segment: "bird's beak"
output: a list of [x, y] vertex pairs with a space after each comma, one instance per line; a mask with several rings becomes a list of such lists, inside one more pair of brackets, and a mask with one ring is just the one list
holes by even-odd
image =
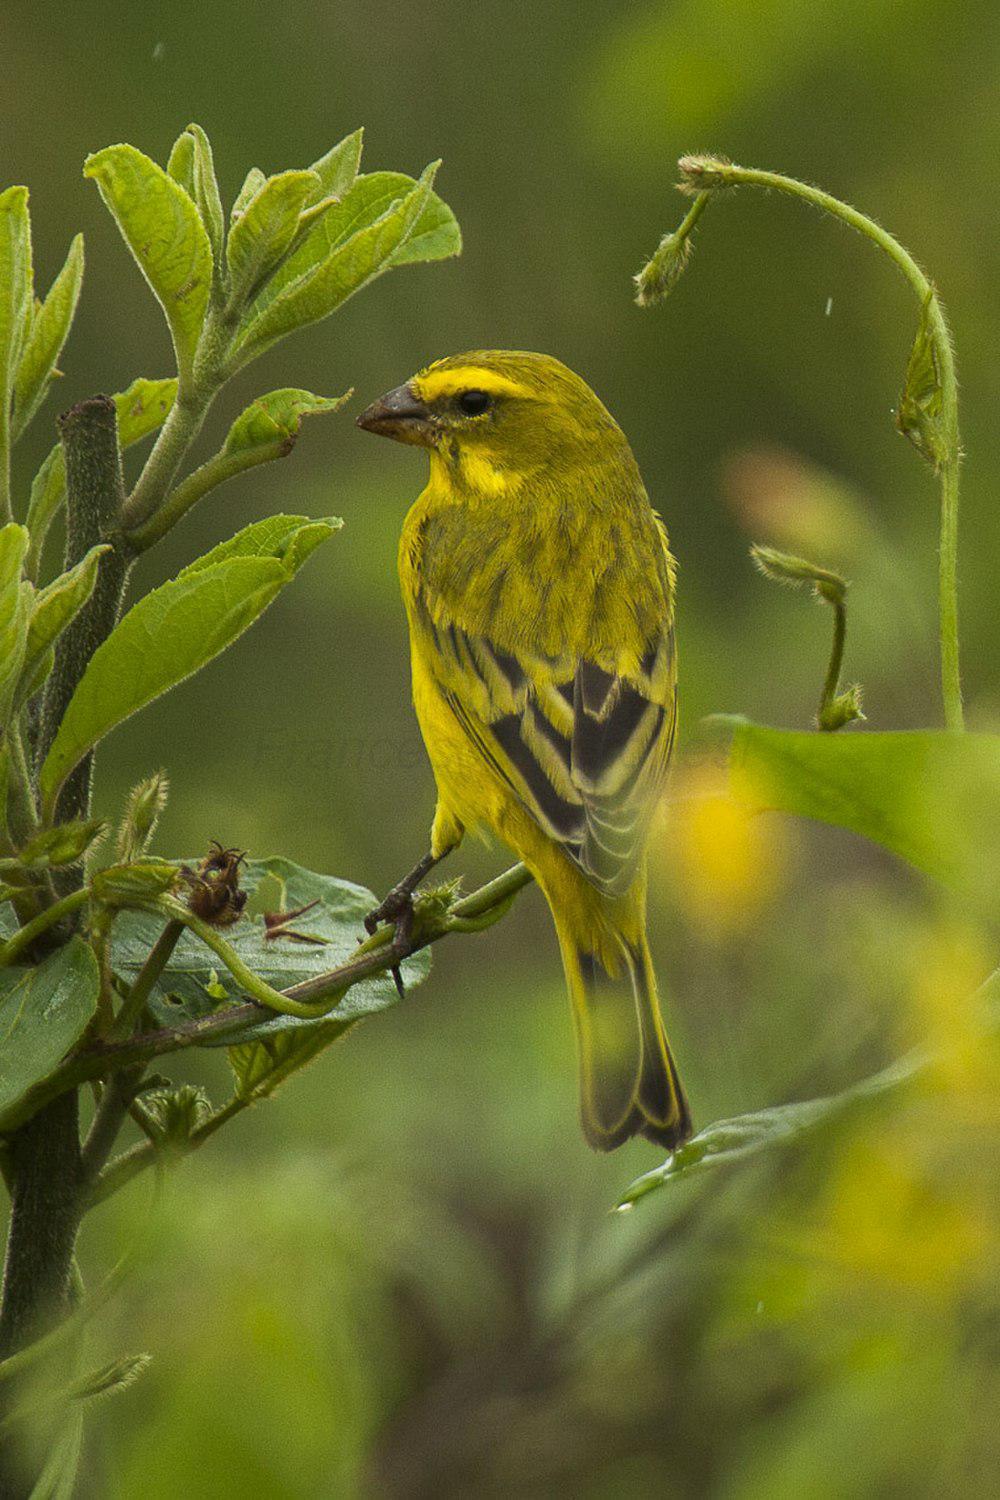
[[409, 384], [404, 384], [392, 390], [364, 410], [356, 420], [357, 427], [404, 443], [426, 445], [430, 440], [432, 429], [432, 416], [426, 405], [417, 397]]

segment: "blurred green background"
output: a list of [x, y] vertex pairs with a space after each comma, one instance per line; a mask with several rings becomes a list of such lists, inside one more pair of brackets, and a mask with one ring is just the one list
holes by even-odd
[[[700, 716], [718, 709], [806, 728], [825, 667], [829, 619], [750, 569], [752, 539], [802, 551], [852, 578], [847, 669], [876, 728], [939, 723], [935, 656], [936, 493], [930, 475], [890, 422], [916, 317], [910, 294], [868, 245], [786, 201], [745, 194], [711, 207], [680, 289], [652, 314], [633, 307], [629, 278], [684, 209], [672, 186], [677, 155], [703, 148], [814, 180], [880, 217], [933, 272], [951, 313], [964, 385], [963, 633], [970, 722], [992, 728], [1000, 715], [996, 675], [998, 319], [1000, 12], [989, 0], [698, 0], [374, 7], [365, 0], [118, 7], [9, 0], [0, 19], [0, 181], [30, 184], [39, 278], [48, 284], [75, 229], [85, 231], [88, 269], [59, 404], [172, 370], [166, 327], [80, 164], [86, 152], [126, 139], [160, 160], [190, 118], [207, 128], [229, 201], [249, 167], [303, 166], [360, 123], [367, 128], [366, 166], [415, 171], [440, 154], [439, 188], [461, 220], [467, 249], [460, 261], [395, 273], [266, 358], [227, 392], [203, 441], [207, 453], [248, 398], [278, 385], [357, 391], [353, 411], [436, 356], [479, 345], [554, 352], [589, 379], [626, 428], [680, 561], [683, 739], [674, 795], [653, 848], [652, 932], [673, 1034], [698, 1121], [844, 1087], [912, 1044], [962, 1027], [962, 999], [995, 963], [993, 938], [927, 886], [844, 834], [739, 816], [695, 754]], [[598, 1160], [577, 1131], [573, 1043], [552, 930], [531, 892], [495, 930], [439, 948], [427, 986], [362, 1028], [183, 1167], [153, 1212], [145, 1180], [93, 1217], [82, 1250], [91, 1279], [138, 1236], [142, 1261], [93, 1341], [97, 1351], [154, 1353], [143, 1380], [95, 1414], [87, 1493], [120, 1497], [720, 1496], [727, 1500], [994, 1493], [1000, 1449], [996, 1061], [970, 1042], [907, 1109], [860, 1119], [820, 1143], [658, 1193], [627, 1218], [607, 1212], [629, 1179], [657, 1162], [645, 1143]], [[112, 814], [127, 787], [163, 762], [174, 783], [159, 849], [190, 857], [214, 838], [386, 889], [424, 849], [434, 793], [409, 703], [405, 627], [395, 582], [395, 542], [424, 461], [355, 431], [349, 413], [308, 423], [294, 456], [221, 490], [141, 566], [147, 586], [251, 519], [278, 509], [342, 514], [346, 525], [260, 625], [220, 661], [119, 732], [102, 753], [97, 811]], [[453, 863], [470, 884], [500, 868], [503, 852], [465, 848]], [[22, 488], [52, 440], [43, 417], [22, 446]], [[221, 1098], [225, 1064], [213, 1055], [187, 1071]]]

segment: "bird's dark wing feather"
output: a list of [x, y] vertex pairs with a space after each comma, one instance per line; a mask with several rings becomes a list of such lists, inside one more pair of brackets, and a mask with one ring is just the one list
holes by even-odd
[[470, 635], [454, 624], [427, 621], [436, 649], [433, 670], [440, 689], [466, 734], [494, 773], [505, 781], [539, 824], [596, 887], [610, 895], [623, 892], [631, 882], [643, 848], [650, 814], [664, 779], [674, 736], [676, 713], [676, 673], [672, 625], [666, 625], [650, 642], [636, 672], [620, 677], [587, 659], [534, 657], [502, 650], [483, 636]]

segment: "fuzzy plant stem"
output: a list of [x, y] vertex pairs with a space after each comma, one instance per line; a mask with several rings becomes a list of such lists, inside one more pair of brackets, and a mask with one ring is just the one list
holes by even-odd
[[[121, 535], [124, 487], [114, 402], [103, 395], [79, 403], [57, 419], [65, 457], [67, 492], [67, 534], [65, 568], [76, 566], [96, 544], [111, 543], [111, 549], [101, 557], [95, 587], [88, 602], [58, 640], [54, 666], [45, 692], [37, 760], [40, 765], [52, 742], [70, 700], [90, 660], [117, 622], [133, 554]], [[56, 810], [57, 821], [85, 817], [89, 806], [93, 756], [88, 755], [67, 779]]]
[[[69, 1312], [74, 1248], [81, 1212], [83, 1180], [79, 1137], [78, 1090], [72, 1087], [49, 1102], [8, 1138], [11, 1209], [0, 1311], [0, 1359], [16, 1352], [48, 1322], [58, 1322]], [[129, 566], [128, 552], [117, 543], [124, 492], [114, 403], [101, 395], [78, 404], [58, 420], [67, 474], [67, 566], [74, 566], [97, 542], [112, 541], [112, 550], [103, 556], [91, 600], [60, 640], [44, 706], [40, 751], [43, 756], [56, 732], [60, 718], [93, 653], [117, 622]], [[59, 807], [63, 817], [85, 817], [90, 807], [90, 765], [68, 782]], [[20, 1494], [20, 1476], [0, 1473], [0, 1494]], [[39, 935], [37, 948], [40, 953], [51, 938], [52, 927]], [[81, 871], [70, 875], [77, 889], [83, 884]]]

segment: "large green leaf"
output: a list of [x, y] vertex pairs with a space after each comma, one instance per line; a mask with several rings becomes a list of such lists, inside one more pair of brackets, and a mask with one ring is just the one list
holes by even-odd
[[287, 171], [266, 179], [254, 197], [248, 201], [233, 224], [227, 240], [226, 253], [230, 279], [229, 294], [231, 303], [236, 306], [274, 268], [288, 249], [298, 230], [301, 210], [316, 196], [319, 180], [316, 173], [309, 171]]
[[185, 578], [233, 558], [275, 558], [292, 571], [296, 571], [313, 549], [343, 525], [336, 517], [313, 519], [303, 516], [278, 514], [252, 523], [185, 567], [177, 577]]
[[[117, 412], [119, 443], [123, 449], [141, 440], [162, 425], [176, 398], [177, 378], [156, 380], [138, 378], [124, 391], [112, 396]], [[27, 520], [31, 538], [27, 571], [31, 577], [37, 576], [45, 539], [51, 522], [65, 499], [65, 471], [63, 449], [57, 443], [50, 451], [37, 473], [32, 485]]]
[[22, 433], [43, 402], [56, 369], [57, 361], [68, 336], [80, 294], [84, 268], [83, 236], [78, 234], [73, 240], [66, 260], [44, 301], [35, 313], [17, 368], [14, 390], [13, 434], [15, 438]]
[[[52, 809], [64, 780], [84, 756], [114, 727], [199, 669], [230, 645], [267, 608], [303, 560], [303, 554], [290, 547], [284, 556], [231, 555], [202, 567], [194, 566], [138, 601], [94, 654], [70, 702], [40, 774], [40, 787], [46, 809]], [[334, 529], [326, 526], [324, 536]]]
[[927, 874], [970, 891], [993, 893], [1000, 870], [1000, 736], [939, 731], [907, 731], [830, 734], [783, 731], [740, 722], [735, 729], [730, 754], [731, 783], [735, 795], [751, 807], [796, 814], [850, 830], [884, 847]]
[[[285, 858], [250, 860], [242, 867], [242, 885], [251, 895], [244, 917], [222, 932], [243, 961], [274, 988], [282, 989], [331, 970], [355, 956], [365, 914], [377, 903], [371, 893], [358, 885], [309, 871]], [[185, 932], [173, 953], [150, 1005], [160, 1023], [170, 1025], [215, 1011], [225, 999], [247, 999], [213, 953], [192, 934]], [[398, 994], [390, 976], [383, 974], [361, 980], [352, 986], [333, 1015], [316, 1022], [278, 1014], [239, 1031], [240, 1041], [270, 1039], [284, 1033], [321, 1035], [324, 1026], [342, 1030], [346, 1025], [394, 1003]], [[113, 961], [116, 969], [131, 979], [136, 975], [163, 926], [163, 918], [125, 910], [115, 923]], [[303, 936], [267, 939], [264, 913], [289, 911], [315, 901], [319, 904], [289, 924], [290, 930]], [[424, 950], [404, 962], [403, 973], [407, 985], [417, 984], [429, 971], [429, 952]], [[214, 1035], [212, 1045], [227, 1045], [235, 1040], [232, 1032]]]
[[410, 237], [425, 237], [430, 252], [425, 259], [458, 252], [458, 240], [452, 238], [449, 249], [441, 227], [439, 203], [431, 191], [438, 164], [432, 163], [417, 182], [401, 174], [379, 173], [358, 178], [343, 200], [321, 216], [300, 243], [265, 284], [249, 312], [235, 346], [236, 361], [243, 364], [292, 330], [327, 316], [363, 286], [398, 262]]
[[80, 938], [75, 938], [36, 967], [0, 969], [0, 1130], [9, 1130], [29, 1114], [32, 1091], [53, 1073], [68, 1051], [80, 1040], [96, 1009], [99, 990], [98, 966], [92, 951]]
[[114, 145], [87, 157], [84, 174], [95, 180], [135, 259], [164, 310], [174, 344], [180, 375], [190, 375], [212, 284], [213, 260], [211, 243], [196, 206], [185, 190], [163, 169], [131, 145]]
[[0, 193], [0, 409], [5, 415], [9, 412], [19, 360], [32, 316], [32, 268], [30, 224], [27, 187], [13, 186]]
[[22, 579], [22, 564], [30, 541], [26, 528], [15, 523], [9, 523], [0, 529], [0, 734], [7, 722], [24, 660], [31, 606], [31, 586]]

